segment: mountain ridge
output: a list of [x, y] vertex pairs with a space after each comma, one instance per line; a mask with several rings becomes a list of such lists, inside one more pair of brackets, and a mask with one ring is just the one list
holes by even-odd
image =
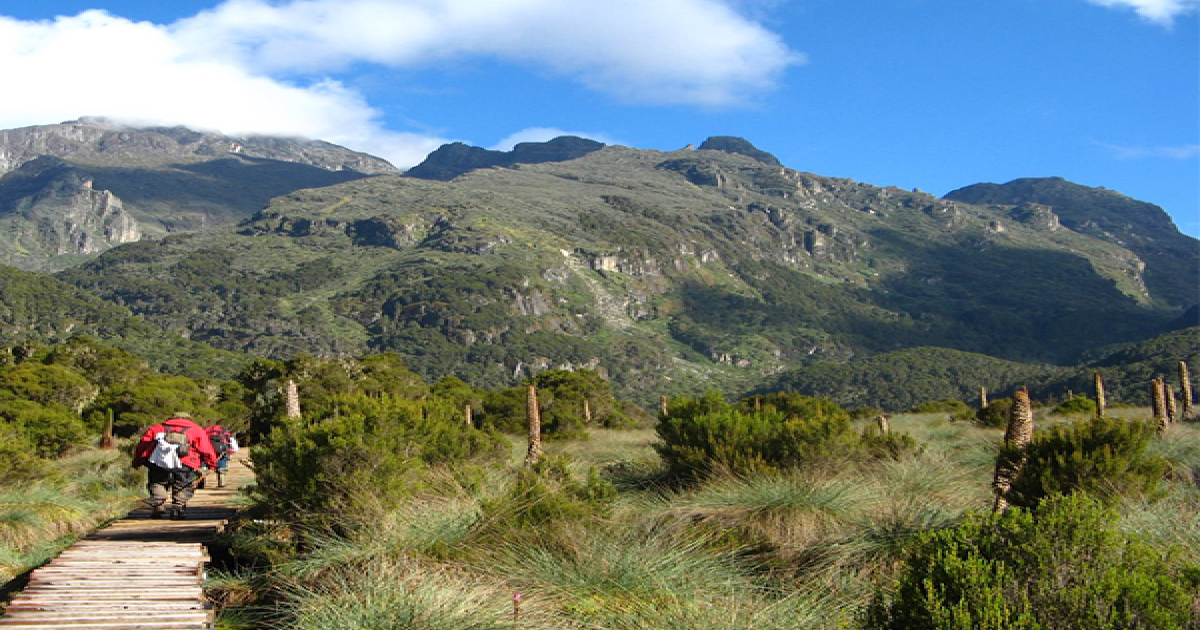
[[395, 350], [427, 377], [452, 374], [487, 385], [504, 384], [552, 367], [590, 367], [609, 375], [625, 393], [641, 397], [713, 386], [746, 390], [777, 372], [823, 361], [840, 362], [908, 347], [933, 345], [1020, 361], [1070, 363], [1095, 347], [1145, 339], [1179, 316], [1189, 294], [1165, 296], [1140, 280], [1146, 263], [1116, 243], [1065, 228], [1031, 200], [1022, 212], [795, 171], [734, 152], [691, 149], [671, 152], [605, 147], [574, 159], [468, 171], [447, 182], [385, 175], [286, 195], [236, 226], [119, 247], [59, 277], [128, 307], [165, 329], [224, 348], [278, 357], [299, 353], [333, 356]]

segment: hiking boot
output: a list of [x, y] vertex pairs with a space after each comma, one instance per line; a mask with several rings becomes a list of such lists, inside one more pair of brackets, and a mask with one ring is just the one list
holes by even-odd
[[170, 512], [170, 518], [173, 520], [182, 520], [186, 518], [185, 513], [185, 508], [181, 506], [173, 508]]

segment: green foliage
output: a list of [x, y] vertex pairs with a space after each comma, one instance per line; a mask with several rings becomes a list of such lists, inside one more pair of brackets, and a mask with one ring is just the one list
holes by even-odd
[[[543, 434], [552, 440], [584, 437], [589, 426], [597, 428], [629, 427], [644, 414], [637, 408], [617, 399], [609, 382], [595, 371], [586, 370], [549, 370], [538, 373], [527, 382], [537, 387]], [[482, 395], [482, 412], [478, 420], [485, 425], [508, 433], [523, 433], [527, 430], [526, 387], [520, 386], [492, 391]], [[591, 425], [587, 422], [585, 409], [591, 412]]]
[[364, 510], [385, 509], [396, 504], [419, 488], [420, 473], [430, 464], [448, 463], [498, 452], [502, 443], [493, 433], [464, 427], [459, 410], [445, 403], [408, 400], [389, 396], [374, 398], [358, 393], [331, 398], [332, 411], [323, 415], [283, 421], [253, 450], [259, 501], [277, 511], [315, 515], [360, 517]]
[[134, 383], [116, 386], [101, 393], [89, 407], [86, 414], [91, 424], [98, 427], [111, 409], [114, 417], [114, 434], [127, 438], [138, 435], [150, 426], [164, 421], [171, 412], [188, 412], [201, 426], [224, 421], [218, 411], [213, 408], [214, 398], [201, 384], [187, 377], [154, 374]]
[[554, 529], [609, 515], [617, 492], [612, 484], [600, 478], [594, 469], [590, 469], [586, 477], [581, 479], [569, 469], [567, 458], [547, 455], [535, 465], [519, 470], [514, 481], [504, 494], [484, 501], [481, 506], [487, 526], [482, 536], [507, 536], [519, 533], [542, 537]]
[[982, 425], [988, 427], [1006, 427], [1008, 422], [1012, 407], [1014, 403], [1012, 398], [991, 399], [987, 406], [978, 410], [975, 415], [977, 421]]
[[[1025, 461], [1007, 497], [1012, 505], [1034, 507], [1048, 496], [1084, 492], [1109, 501], [1125, 497], [1154, 497], [1169, 466], [1168, 462], [1160, 457], [1148, 455], [1145, 450], [1155, 434], [1153, 423], [1105, 418], [1093, 418], [1086, 421], [1056, 425], [1047, 430], [1037, 431], [1024, 452]], [[1012, 458], [1018, 455], [1006, 449], [999, 457]]]
[[963, 401], [955, 399], [942, 400], [922, 403], [912, 408], [909, 413], [948, 413], [954, 415], [960, 414], [964, 412], [970, 412], [971, 408]]
[[54, 458], [64, 454], [73, 449], [79, 449], [91, 446], [95, 439], [90, 433], [78, 414], [62, 405], [53, 403], [44, 405], [30, 400], [8, 400], [0, 402], [0, 424], [7, 424], [15, 429], [26, 438], [34, 455], [45, 458]]
[[[849, 363], [821, 363], [785, 372], [771, 385], [772, 389], [794, 391], [809, 395], [827, 397], [843, 405], [854, 406], [878, 406], [891, 411], [912, 409], [929, 401], [954, 401], [975, 400], [981, 385], [996, 393], [1010, 391], [1024, 385], [1034, 386], [1065, 374], [1066, 369], [1045, 365], [1020, 363], [946, 348], [920, 347], [879, 354]], [[952, 411], [947, 408], [930, 411]]]
[[96, 393], [97, 388], [84, 377], [69, 369], [59, 366], [30, 361], [5, 369], [0, 369], [0, 399], [16, 399], [33, 401], [42, 404], [53, 404], [80, 411]]
[[1115, 528], [1116, 514], [1089, 497], [1078, 495], [1049, 500], [1036, 512], [1016, 509], [997, 515], [970, 515], [959, 527], [925, 534], [904, 562], [895, 590], [876, 598], [865, 619], [864, 627], [876, 630], [1161, 630], [1184, 628], [1191, 617], [1192, 598], [1200, 584], [1195, 567], [1187, 567], [1175, 557]]
[[8, 421], [0, 421], [0, 484], [9, 485], [39, 479], [51, 470], [50, 462], [37, 456], [35, 446], [22, 428]]
[[700, 399], [672, 401], [667, 415], [659, 420], [656, 431], [661, 441], [656, 447], [673, 476], [684, 478], [702, 477], [720, 469], [736, 473], [751, 473], [794, 467], [832, 456], [843, 456], [859, 449], [861, 442], [859, 436], [851, 430], [848, 413], [829, 401], [791, 394], [777, 394], [759, 399], [760, 410], [753, 410], [754, 403], [744, 400], [737, 406], [725, 402], [718, 394], [710, 394]]
[[1061, 402], [1050, 413], [1058, 415], [1077, 415], [1081, 414], [1094, 415], [1096, 411], [1096, 402], [1085, 396], [1081, 396], [1077, 395]]

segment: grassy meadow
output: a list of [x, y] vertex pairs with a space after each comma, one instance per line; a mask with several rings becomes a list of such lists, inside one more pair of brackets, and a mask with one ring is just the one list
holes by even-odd
[[[249, 519], [233, 530], [226, 541], [241, 563], [211, 577], [210, 588], [220, 607], [219, 627], [230, 629], [277, 628], [346, 629], [406, 628], [435, 630], [550, 629], [628, 630], [739, 629], [796, 630], [872, 628], [868, 610], [896, 586], [912, 548], [930, 532], [952, 530], [969, 514], [989, 514], [993, 498], [991, 483], [1005, 430], [951, 419], [946, 413], [892, 415], [891, 432], [912, 435], [918, 447], [902, 457], [866, 460], [831, 455], [803, 466], [748, 474], [722, 470], [685, 484], [668, 479], [654, 429], [590, 429], [587, 439], [546, 441], [546, 456], [533, 473], [522, 465], [525, 442], [510, 436], [507, 454], [489, 463], [460, 463], [430, 467], [418, 490], [396, 505], [373, 504], [369, 488], [353, 510], [299, 523], [267, 518]], [[1155, 553], [1196, 569], [1200, 562], [1200, 425], [1176, 423], [1147, 450], [1168, 460], [1170, 469], [1157, 494], [1114, 501], [1116, 534], [1148, 541]], [[1193, 593], [1191, 626], [1174, 619], [1142, 621], [1125, 627], [1170, 628], [1196, 627], [1198, 598]], [[1038, 411], [1038, 426], [1086, 422], [1087, 417], [1054, 416]], [[1113, 409], [1110, 415], [1146, 418], [1145, 409]], [[858, 420], [854, 429], [871, 432], [875, 421]], [[996, 622], [994, 628], [1044, 627]], [[949, 622], [928, 627], [970, 627]]]

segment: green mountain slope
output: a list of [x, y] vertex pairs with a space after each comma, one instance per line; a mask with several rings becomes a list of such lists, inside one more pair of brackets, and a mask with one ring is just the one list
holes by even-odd
[[45, 274], [23, 271], [0, 264], [0, 347], [28, 344], [57, 343], [80, 335], [98, 338], [114, 346], [147, 358], [153, 366], [161, 370], [197, 377], [231, 377], [249, 361], [249, 357], [169, 334], [131, 314], [129, 310], [106, 301]]
[[549, 367], [592, 367], [610, 374], [624, 392], [649, 397], [711, 386], [749, 388], [784, 369], [922, 346], [944, 347], [1022, 362], [1070, 363], [1093, 348], [1145, 339], [1180, 314], [1190, 295], [1142, 281], [1153, 264], [1114, 241], [1071, 230], [1039, 207], [1020, 212], [793, 171], [748, 155], [745, 146], [734, 143], [739, 152], [698, 149], [665, 153], [609, 146], [572, 160], [470, 171], [446, 183], [386, 175], [282, 196], [240, 226], [125, 245], [59, 277], [128, 308], [168, 331], [226, 349], [279, 357], [304, 352], [330, 356], [392, 349], [427, 377], [453, 373], [491, 387]]

